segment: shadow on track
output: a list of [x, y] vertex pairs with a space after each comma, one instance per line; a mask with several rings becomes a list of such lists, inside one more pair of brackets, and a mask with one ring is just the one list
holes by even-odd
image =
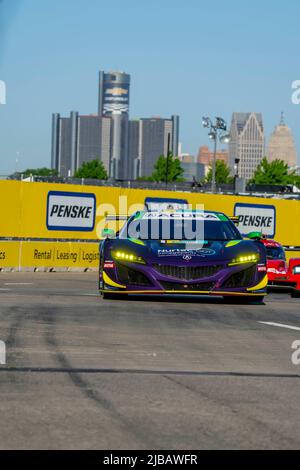
[[190, 304], [194, 303], [199, 304], [233, 305], [245, 305], [250, 306], [265, 305], [265, 303], [257, 302], [254, 301], [250, 303], [243, 303], [242, 299], [226, 300], [222, 297], [212, 296], [182, 295], [167, 294], [161, 295], [142, 295], [136, 294], [134, 295], [122, 296], [114, 298], [108, 299], [102, 299], [102, 301], [115, 303], [123, 301], [132, 302], [132, 301], [145, 302], [172, 303], [181, 303]]

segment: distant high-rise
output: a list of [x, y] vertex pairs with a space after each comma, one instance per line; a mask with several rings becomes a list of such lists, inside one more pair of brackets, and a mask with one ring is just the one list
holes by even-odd
[[130, 75], [122, 72], [109, 72], [99, 71], [99, 88], [98, 111], [99, 116], [109, 116], [112, 120], [112, 155], [110, 173], [111, 176], [117, 179], [129, 179], [133, 176], [130, 173], [131, 164], [128, 160], [128, 131], [130, 84]]
[[130, 179], [133, 179], [135, 175], [135, 171], [134, 166], [136, 161], [137, 161], [139, 154], [139, 149], [140, 127], [140, 122], [137, 118], [136, 120], [130, 120], [129, 123], [128, 149], [128, 158]]
[[280, 124], [275, 127], [274, 131], [270, 137], [267, 152], [267, 156], [269, 161], [273, 161], [277, 159], [282, 160], [290, 167], [297, 166], [297, 153], [295, 144], [293, 136], [291, 131], [289, 127], [285, 124], [283, 114], [282, 112]]
[[179, 116], [175, 115], [168, 119], [154, 118], [129, 121], [130, 83], [130, 75], [122, 72], [109, 72], [99, 71], [98, 115], [81, 116], [78, 112], [71, 112], [70, 117], [62, 117], [58, 114], [53, 114], [52, 121], [52, 142], [51, 165], [63, 176], [73, 175], [83, 162], [99, 159], [103, 162], [109, 176], [114, 179], [129, 180], [139, 176], [151, 176], [155, 164], [160, 155], [167, 155], [168, 148], [176, 158], [179, 154]]
[[234, 171], [235, 163], [235, 159], [239, 159], [239, 176], [248, 180], [254, 175], [254, 173], [264, 156], [264, 151], [265, 147], [263, 122], [261, 113], [248, 112], [250, 113], [233, 113], [230, 132], [229, 155], [229, 163], [233, 173]]
[[179, 116], [173, 115], [171, 119], [153, 118], [143, 118], [139, 120], [138, 139], [139, 144], [138, 149], [138, 156], [134, 162], [134, 177], [145, 176], [150, 176], [153, 172], [155, 163], [156, 163], [160, 155], [167, 156], [168, 148], [169, 143], [169, 149], [176, 158], [178, 154], [179, 122]]
[[[197, 162], [206, 165], [211, 165], [213, 161], [214, 156], [214, 152], [209, 149], [209, 147], [205, 146], [201, 146], [199, 149], [197, 158]], [[228, 151], [226, 150], [221, 150], [216, 152], [216, 160], [221, 160], [228, 164]]]
[[181, 166], [184, 171], [183, 176], [186, 182], [192, 182], [195, 180], [199, 182], [201, 180], [205, 177], [205, 165], [201, 163], [194, 161], [181, 161]]
[[91, 161], [96, 159], [102, 162], [108, 173], [111, 159], [111, 146], [112, 124], [110, 117], [102, 117], [97, 115], [85, 116], [80, 116], [78, 112], [72, 111], [69, 118], [62, 117], [58, 114], [54, 114], [52, 120], [52, 168], [57, 170], [61, 176], [73, 176], [77, 169], [85, 162]]

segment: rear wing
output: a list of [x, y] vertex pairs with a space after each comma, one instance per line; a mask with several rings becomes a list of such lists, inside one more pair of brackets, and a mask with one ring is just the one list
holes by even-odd
[[185, 210], [189, 208], [189, 204], [187, 200], [186, 199], [168, 198], [161, 198], [147, 197], [144, 202], [146, 211], [153, 211], [155, 212], [165, 210]]
[[105, 219], [107, 221], [126, 221], [128, 220], [130, 216], [128, 215], [114, 215], [106, 214]]

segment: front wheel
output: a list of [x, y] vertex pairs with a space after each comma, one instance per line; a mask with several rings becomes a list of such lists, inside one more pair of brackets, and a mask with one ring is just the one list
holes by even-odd
[[224, 296], [224, 299], [226, 303], [241, 304], [258, 303], [262, 304], [264, 300], [264, 296], [263, 295], [261, 296], [255, 296], [257, 297], [251, 296], [240, 296], [242, 297], [234, 296]]
[[291, 292], [291, 297], [294, 298], [300, 298], [300, 289], [296, 289]]

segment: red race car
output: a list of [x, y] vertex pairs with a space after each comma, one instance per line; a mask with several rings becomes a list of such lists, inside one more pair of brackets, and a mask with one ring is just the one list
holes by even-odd
[[281, 244], [273, 240], [261, 237], [263, 238], [260, 239], [266, 248], [267, 254], [267, 264], [268, 284], [269, 290], [283, 290], [291, 293], [291, 297], [300, 297], [300, 258], [292, 258], [287, 262], [285, 251]]

